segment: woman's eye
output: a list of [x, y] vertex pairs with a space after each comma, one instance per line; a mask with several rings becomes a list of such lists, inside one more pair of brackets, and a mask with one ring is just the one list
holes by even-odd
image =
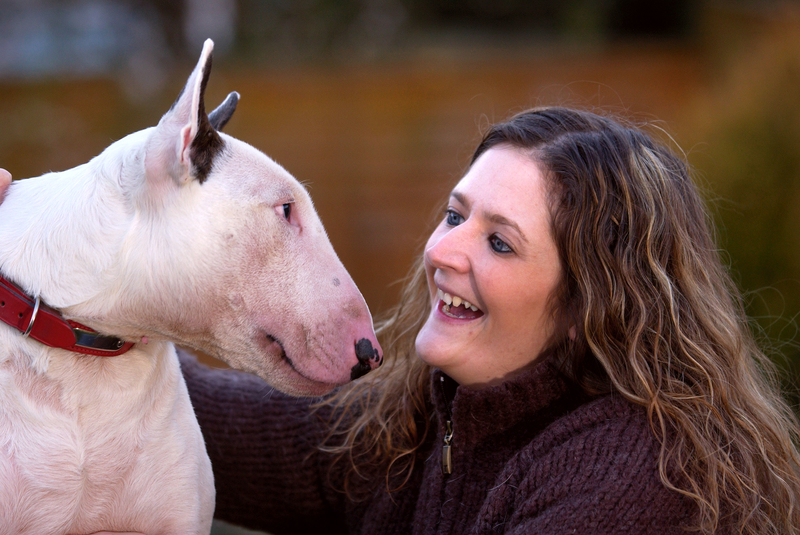
[[284, 218], [288, 221], [290, 218], [292, 207], [291, 203], [287, 203], [282, 205]]
[[493, 250], [498, 253], [509, 253], [513, 252], [509, 245], [503, 241], [503, 240], [496, 236], [491, 236], [489, 239], [490, 245]]
[[448, 225], [453, 226], [457, 226], [463, 222], [463, 217], [452, 209], [448, 209], [446, 212], [446, 221]]

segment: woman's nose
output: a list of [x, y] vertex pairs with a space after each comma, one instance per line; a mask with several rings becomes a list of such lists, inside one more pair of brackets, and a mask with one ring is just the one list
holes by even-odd
[[465, 223], [456, 227], [447, 229], [437, 229], [427, 243], [424, 254], [427, 262], [436, 269], [451, 269], [461, 273], [469, 270], [469, 233]]

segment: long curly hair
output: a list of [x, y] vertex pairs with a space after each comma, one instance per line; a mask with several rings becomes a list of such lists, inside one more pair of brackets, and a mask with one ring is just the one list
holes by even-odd
[[[774, 366], [754, 341], [740, 295], [720, 259], [710, 218], [684, 161], [640, 129], [585, 111], [551, 107], [528, 110], [489, 128], [473, 155], [471, 164], [492, 146], [511, 146], [525, 151], [544, 168], [549, 187], [553, 234], [565, 275], [550, 302], [557, 327], [548, 349], [557, 352], [564, 372], [591, 394], [615, 391], [646, 410], [655, 436], [660, 441], [659, 468], [663, 485], [692, 499], [698, 508], [697, 528], [711, 534], [721, 525], [733, 525], [742, 533], [800, 534], [800, 457], [796, 445], [800, 434], [797, 419], [779, 394]], [[430, 431], [429, 367], [417, 357], [413, 343], [431, 307], [421, 257], [407, 280], [400, 302], [377, 327], [386, 355], [383, 367], [345, 388], [324, 403], [335, 408], [330, 435], [322, 448], [349, 463], [347, 492], [353, 477], [367, 477], [365, 467], [382, 467], [390, 491], [405, 484], [418, 461], [416, 453]]]

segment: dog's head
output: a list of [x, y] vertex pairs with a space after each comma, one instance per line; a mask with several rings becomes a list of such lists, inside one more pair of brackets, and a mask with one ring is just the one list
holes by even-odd
[[209, 39], [181, 95], [155, 128], [136, 133], [109, 147], [93, 164], [103, 168], [103, 173], [114, 176], [131, 223], [121, 243], [119, 274], [105, 295], [70, 310], [88, 316], [101, 329], [117, 335], [161, 337], [207, 352], [238, 368], [257, 374], [278, 388], [293, 394], [321, 394], [379, 365], [382, 355], [373, 331], [371, 317], [362, 296], [334, 252], [305, 188], [277, 163], [249, 145], [220, 132], [235, 108], [239, 96], [234, 93], [208, 116], [205, 111], [204, 92], [210, 74], [212, 43]]

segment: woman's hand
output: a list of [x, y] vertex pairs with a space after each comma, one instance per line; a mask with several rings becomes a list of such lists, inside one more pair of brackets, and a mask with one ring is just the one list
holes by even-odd
[[9, 185], [10, 185], [12, 178], [10, 173], [4, 169], [0, 168], [0, 203], [2, 203]]

